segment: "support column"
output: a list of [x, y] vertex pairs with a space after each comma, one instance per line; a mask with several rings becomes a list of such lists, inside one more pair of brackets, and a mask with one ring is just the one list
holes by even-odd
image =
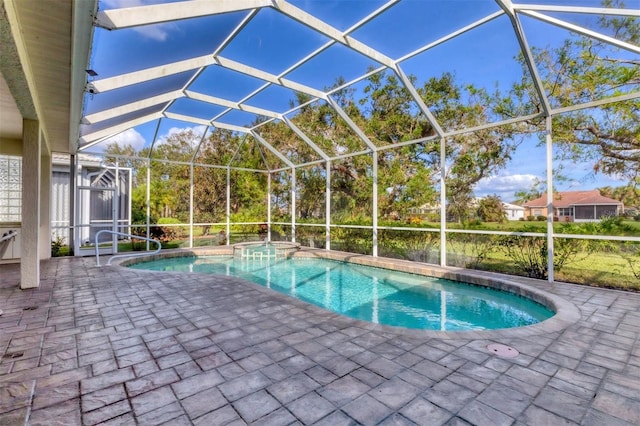
[[40, 224], [39, 228], [40, 242], [40, 259], [51, 259], [51, 204], [50, 200], [51, 186], [51, 154], [46, 148], [46, 143], [41, 152], [41, 159], [40, 200]]
[[291, 224], [292, 228], [291, 233], [291, 242], [296, 243], [296, 169], [292, 167], [291, 176]]
[[193, 162], [190, 165], [190, 182], [189, 205], [189, 248], [193, 248], [193, 244], [194, 226], [193, 227], [194, 219], [194, 167]]
[[22, 209], [21, 248], [20, 289], [37, 288], [40, 282], [40, 258], [39, 253], [40, 241], [40, 186], [41, 164], [41, 135], [38, 121], [23, 119], [22, 184]]
[[267, 175], [267, 231], [267, 241], [271, 243], [271, 230], [272, 226], [271, 219], [271, 197], [272, 199], [271, 189], [272, 175], [270, 171]]
[[[150, 237], [150, 196], [151, 174], [151, 162], [148, 158], [147, 162], [146, 179], [146, 192], [145, 196], [146, 200], [146, 230], [145, 235], [148, 240]], [[150, 243], [147, 239], [146, 244], [146, 251], [150, 251]]]
[[440, 265], [445, 268], [447, 264], [447, 249], [446, 245], [447, 241], [446, 236], [446, 216], [447, 212], [446, 199], [446, 139], [442, 138], [440, 141], [440, 212]]
[[70, 255], [75, 255], [76, 252], [75, 247], [76, 236], [75, 235], [76, 211], [77, 177], [77, 156], [73, 154], [70, 156], [69, 171], [69, 223], [68, 234], [69, 238], [68, 242], [70, 250]]
[[372, 195], [372, 255], [377, 258], [378, 254], [378, 152], [373, 150], [372, 154], [373, 168], [372, 172], [373, 176]]
[[231, 174], [230, 169], [231, 168], [227, 167], [226, 174], [226, 245], [230, 245], [230, 207], [231, 185]]
[[[113, 196], [112, 211], [113, 211], [112, 218], [112, 230], [115, 232], [122, 232], [119, 226], [120, 214], [120, 196], [121, 190], [120, 186], [119, 163], [118, 159], [116, 159], [115, 164], [115, 179]], [[117, 255], [118, 251], [118, 235], [112, 233], [111, 237], [112, 241], [112, 253]]]
[[326, 160], [326, 175], [325, 202], [325, 249], [330, 251], [330, 243], [331, 241], [330, 236], [331, 214], [331, 164], [330, 160]]
[[553, 165], [552, 161], [553, 157], [552, 126], [552, 119], [550, 116], [546, 118], [546, 150], [547, 184], [547, 230], [548, 276], [548, 281], [553, 284], [554, 278], [554, 244], [553, 215], [554, 211], [553, 206]]

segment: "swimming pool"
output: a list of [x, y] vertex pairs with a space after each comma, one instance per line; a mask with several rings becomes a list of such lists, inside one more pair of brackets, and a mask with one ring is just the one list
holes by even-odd
[[511, 328], [535, 324], [553, 316], [554, 312], [533, 300], [504, 291], [442, 279], [324, 259], [300, 257], [255, 260], [226, 256], [190, 256], [184, 257], [166, 258], [132, 264], [130, 268], [161, 271], [193, 272], [225, 275], [239, 277], [263, 286], [349, 317], [385, 325], [417, 329], [455, 331]]

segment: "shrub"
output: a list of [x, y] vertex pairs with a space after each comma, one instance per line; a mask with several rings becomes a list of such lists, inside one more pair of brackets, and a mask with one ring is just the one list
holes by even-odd
[[64, 245], [64, 237], [59, 236], [57, 237], [51, 241], [51, 256], [53, 257], [57, 257], [61, 256], [61, 252], [60, 254], [61, 249]]
[[426, 220], [429, 222], [440, 222], [440, 214], [438, 213], [430, 213], [428, 214], [427, 215]]
[[[440, 232], [429, 232], [404, 230], [400, 231], [381, 229], [379, 232], [379, 237], [380, 249], [384, 256], [395, 258], [406, 259], [414, 261], [438, 263], [438, 251], [440, 236]], [[367, 236], [370, 240], [370, 232]]]
[[640, 280], [640, 248], [637, 243], [629, 242], [623, 242], [619, 249], [619, 253], [624, 260], [628, 263], [630, 270], [636, 279]]
[[527, 216], [526, 220], [529, 221], [534, 221], [535, 219], [536, 218], [532, 215], [528, 215], [530, 216]]
[[633, 228], [629, 224], [625, 224], [622, 216], [603, 216], [598, 225], [598, 232], [602, 234], [611, 235], [618, 235], [633, 232]]
[[[159, 226], [149, 226], [149, 238], [164, 242], [166, 238], [163, 228]], [[137, 239], [132, 236], [131, 241], [132, 250], [139, 251], [146, 250], [146, 240]], [[142, 226], [131, 227], [131, 234], [139, 236], [146, 237], [146, 228]]]
[[475, 218], [471, 219], [467, 220], [469, 221], [463, 222], [463, 228], [467, 229], [468, 228], [478, 227], [478, 226], [482, 225], [483, 221], [479, 218]]
[[[524, 271], [528, 277], [543, 279], [548, 278], [548, 260], [547, 237], [529, 237], [518, 235], [510, 235], [502, 238], [500, 246], [504, 248], [506, 255], [512, 259], [516, 265]], [[554, 242], [554, 270], [558, 273], [566, 264], [587, 258], [598, 246], [598, 242], [573, 238], [557, 238]], [[576, 226], [569, 224], [563, 224], [560, 233], [573, 234], [581, 234], [585, 233], [586, 228]], [[533, 233], [539, 231], [535, 226], [525, 225], [516, 232]]]
[[[481, 263], [487, 258], [489, 254], [495, 252], [498, 245], [499, 236], [492, 235], [472, 234], [462, 234], [454, 233], [447, 236], [452, 245], [456, 247], [455, 252], [447, 260], [454, 266], [478, 269]], [[437, 238], [440, 235], [436, 234]]]
[[505, 210], [504, 205], [501, 200], [497, 195], [490, 195], [480, 200], [478, 204], [477, 210], [477, 214], [480, 220], [487, 222], [495, 222], [502, 223], [506, 221], [506, 214]]
[[[162, 226], [161, 228], [163, 232], [162, 242], [167, 242], [178, 239], [181, 239], [185, 237], [185, 233], [183, 227], [166, 226]], [[182, 224], [181, 220], [174, 218], [161, 218], [157, 221], [159, 225], [165, 225]]]
[[422, 223], [422, 219], [420, 217], [416, 216], [411, 216], [407, 218], [407, 224], [412, 225], [418, 225]]
[[537, 221], [545, 221], [547, 220], [547, 216], [542, 215], [538, 215], [536, 218]]
[[[138, 216], [134, 218], [131, 229], [131, 234], [139, 236], [146, 237], [146, 226], [140, 226], [142, 225], [146, 225], [146, 216]], [[149, 238], [157, 240], [161, 242], [165, 241], [166, 236], [162, 227], [158, 226], [149, 226]], [[132, 250], [137, 251], [146, 250], [146, 241], [134, 238], [132, 238], [131, 241]], [[158, 220], [152, 216], [148, 219], [150, 223], [154, 223]]]
[[640, 214], [639, 214], [635, 216], [634, 215], [634, 220], [636, 221], [640, 221]]

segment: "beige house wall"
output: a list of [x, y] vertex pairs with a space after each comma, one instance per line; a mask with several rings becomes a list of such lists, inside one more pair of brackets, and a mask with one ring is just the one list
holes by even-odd
[[534, 217], [539, 215], [548, 216], [547, 213], [547, 208], [545, 207], [523, 207], [525, 208], [524, 215], [525, 219], [529, 216], [534, 216]]

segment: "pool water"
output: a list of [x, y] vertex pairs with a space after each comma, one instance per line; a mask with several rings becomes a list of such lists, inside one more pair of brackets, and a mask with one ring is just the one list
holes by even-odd
[[279, 260], [267, 259], [259, 261], [217, 256], [185, 257], [162, 259], [134, 264], [130, 268], [161, 271], [174, 271], [218, 274], [239, 277], [346, 316], [379, 324], [418, 329], [441, 330], [475, 330], [509, 328], [534, 324], [551, 317], [554, 313], [542, 305], [529, 299], [503, 291], [441, 279], [323, 259], [297, 257]]

